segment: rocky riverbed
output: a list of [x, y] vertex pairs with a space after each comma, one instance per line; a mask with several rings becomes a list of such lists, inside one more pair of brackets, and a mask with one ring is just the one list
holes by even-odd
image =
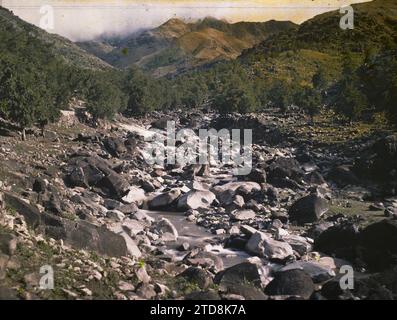
[[[192, 113], [154, 113], [140, 119], [118, 118], [94, 128], [80, 122], [72, 112], [66, 112], [59, 123], [49, 126], [43, 134], [31, 129], [25, 142], [13, 131], [5, 130], [0, 138], [0, 186], [1, 190], [0, 243], [0, 298], [41, 299], [264, 299], [396, 299], [397, 292], [397, 135], [391, 131], [339, 125], [324, 121], [311, 126], [299, 115], [264, 114], [223, 116], [203, 111]], [[164, 131], [169, 120], [175, 121], [177, 129], [253, 129], [252, 157], [254, 166], [248, 175], [236, 176], [230, 165], [149, 165], [144, 158], [148, 137], [153, 135], [154, 129]], [[41, 266], [50, 266], [54, 272], [54, 289], [40, 289]], [[353, 287], [347, 289], [341, 285], [348, 269], [353, 270]]]

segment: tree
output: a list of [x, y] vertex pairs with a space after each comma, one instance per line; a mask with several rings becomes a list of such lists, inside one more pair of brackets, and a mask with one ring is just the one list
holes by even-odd
[[45, 79], [44, 75], [35, 69], [34, 65], [22, 65], [5, 60], [0, 60], [0, 66], [3, 71], [0, 80], [0, 101], [1, 111], [4, 116], [19, 125], [22, 131], [22, 138], [25, 139], [25, 129], [30, 126], [44, 121], [54, 119], [57, 112], [53, 106], [53, 96], [43, 79]]
[[93, 117], [94, 125], [98, 119], [103, 118], [111, 119], [114, 115], [117, 112], [124, 109], [126, 102], [126, 98], [123, 94], [120, 89], [113, 85], [100, 79], [96, 79], [91, 87], [89, 88], [87, 96], [87, 108]]
[[213, 100], [212, 104], [215, 109], [222, 113], [229, 113], [233, 112], [246, 113], [255, 111], [257, 109], [258, 103], [252, 89], [238, 81], [233, 81], [233, 79], [226, 84], [224, 89], [220, 90]]
[[292, 99], [290, 90], [288, 86], [284, 85], [281, 81], [277, 81], [271, 88], [269, 92], [269, 98], [271, 102], [274, 107], [279, 108], [284, 111], [286, 111], [291, 102]]
[[346, 56], [342, 68], [342, 77], [337, 85], [338, 93], [334, 102], [336, 110], [342, 114], [347, 117], [350, 122], [356, 120], [360, 118], [364, 110], [368, 109], [368, 101], [366, 95], [362, 91], [362, 85], [360, 80], [357, 74], [357, 70], [350, 56]]
[[308, 86], [304, 87], [300, 90], [298, 92], [295, 96], [295, 101], [298, 106], [302, 108], [309, 114], [311, 122], [314, 123], [314, 116], [319, 113], [320, 108], [322, 99], [319, 91], [315, 89]]
[[163, 93], [163, 89], [159, 83], [149, 77], [145, 75], [139, 70], [135, 68], [130, 68], [127, 72], [124, 89], [124, 91], [128, 97], [127, 110], [126, 110], [128, 114], [141, 114], [155, 110], [163, 106], [165, 102]]
[[336, 110], [346, 116], [351, 123], [354, 120], [360, 119], [363, 112], [368, 106], [368, 102], [366, 97], [359, 88], [357, 83], [344, 80], [342, 80], [340, 84], [339, 90], [339, 94], [335, 104]]
[[313, 74], [312, 80], [313, 88], [320, 91], [324, 89], [326, 89], [325, 88], [327, 84], [326, 75], [325, 71], [323, 67], [320, 67], [314, 75]]

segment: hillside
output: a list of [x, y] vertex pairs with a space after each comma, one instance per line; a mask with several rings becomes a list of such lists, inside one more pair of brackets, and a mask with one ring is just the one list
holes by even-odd
[[372, 2], [353, 5], [355, 16], [355, 25], [353, 30], [342, 30], [339, 26], [341, 15], [338, 10], [319, 15], [305, 22], [295, 29], [270, 37], [256, 46], [243, 52], [239, 61], [249, 69], [251, 74], [255, 74], [261, 77], [298, 82], [307, 82], [320, 66], [324, 68], [330, 80], [338, 77], [344, 54], [350, 54], [358, 65], [370, 51], [372, 55], [394, 47], [397, 41], [397, 2], [390, 0], [377, 0]]
[[72, 42], [58, 35], [50, 34], [43, 30], [35, 26], [24, 21], [16, 16], [10, 11], [0, 6], [0, 51], [3, 56], [7, 54], [14, 55], [20, 55], [25, 54], [24, 50], [19, 50], [20, 46], [25, 47], [24, 42], [31, 45], [34, 41], [37, 45], [36, 48], [48, 54], [64, 60], [69, 65], [80, 68], [89, 69], [98, 69], [102, 70], [111, 68], [111, 66], [94, 56], [86, 52]]
[[212, 18], [206, 18], [194, 23], [188, 23], [178, 19], [172, 19], [157, 28], [123, 38], [106, 38], [88, 42], [78, 43], [80, 47], [113, 65], [122, 68], [135, 64], [157, 76], [161, 76], [196, 67], [215, 61], [236, 59], [243, 50], [250, 48], [270, 36], [279, 32], [293, 29], [297, 26], [290, 22], [272, 21], [261, 23], [242, 22], [233, 24]]

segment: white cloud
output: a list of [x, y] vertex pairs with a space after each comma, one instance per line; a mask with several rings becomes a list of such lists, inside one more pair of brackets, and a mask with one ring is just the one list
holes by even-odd
[[[55, 29], [50, 31], [57, 33], [75, 41], [92, 39], [105, 34], [119, 34], [132, 33], [143, 28], [151, 28], [159, 25], [169, 19], [175, 17], [193, 20], [207, 16], [212, 16], [218, 18], [225, 18], [231, 21], [245, 20], [250, 21], [266, 21], [271, 19], [282, 20], [290, 20], [298, 22], [330, 9], [335, 9], [341, 1], [328, 1], [320, 0], [321, 4], [310, 0], [299, 0], [295, 1], [289, 0], [280, 1], [266, 0], [249, 2], [244, 0], [231, 2], [208, 1], [182, 2], [170, 2], [164, 1], [150, 4], [142, 1], [75, 1], [35, 0], [3, 0], [3, 6], [10, 8], [16, 15], [29, 22], [39, 26], [40, 18], [40, 6], [48, 4], [54, 6], [54, 15]], [[350, 2], [363, 2], [358, 0]], [[294, 3], [301, 3], [295, 6]]]

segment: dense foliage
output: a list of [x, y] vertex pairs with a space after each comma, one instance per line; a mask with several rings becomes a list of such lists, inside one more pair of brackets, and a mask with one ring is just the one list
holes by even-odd
[[[61, 55], [55, 54], [51, 43], [43, 42], [41, 38], [23, 28], [15, 30], [13, 23], [0, 26], [0, 116], [18, 124], [22, 128], [34, 125], [42, 126], [56, 119], [61, 109], [66, 107], [73, 96], [85, 101], [88, 110], [94, 119], [109, 118], [120, 111], [128, 115], [142, 114], [148, 111], [181, 108], [211, 107], [223, 113], [232, 112], [259, 112], [268, 107], [274, 107], [286, 111], [292, 106], [299, 106], [312, 120], [322, 107], [332, 108], [351, 121], [369, 118], [376, 113], [384, 113], [391, 122], [397, 123], [397, 60], [395, 20], [386, 10], [365, 11], [367, 4], [363, 4], [359, 10], [365, 17], [351, 34], [331, 30], [330, 23], [335, 21], [335, 13], [329, 13], [315, 18], [305, 23], [296, 30], [287, 31], [270, 38], [257, 47], [244, 53], [239, 59], [227, 62], [220, 62], [167, 79], [154, 79], [135, 67], [124, 70], [109, 68], [85, 68], [70, 63]], [[361, 39], [360, 34], [369, 28], [372, 38]], [[335, 35], [335, 43], [331, 44], [325, 39], [326, 35]], [[388, 6], [396, 6], [393, 2], [382, 0]], [[377, 31], [376, 35], [371, 31], [372, 24]]]

